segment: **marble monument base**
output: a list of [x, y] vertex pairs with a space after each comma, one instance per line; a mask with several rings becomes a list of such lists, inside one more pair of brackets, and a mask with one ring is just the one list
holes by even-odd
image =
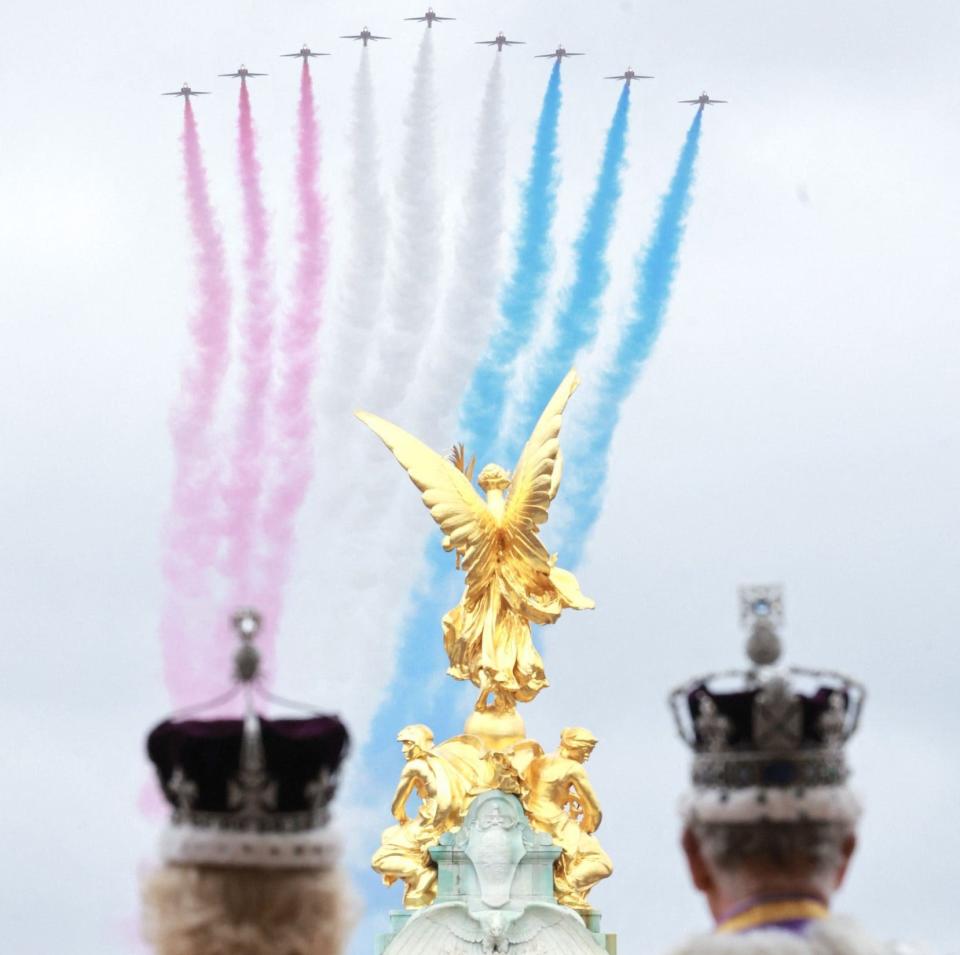
[[616, 936], [600, 931], [600, 913], [594, 910], [579, 913], [555, 903], [553, 869], [561, 850], [547, 834], [533, 831], [516, 796], [493, 790], [475, 798], [460, 831], [445, 834], [429, 852], [438, 869], [437, 899], [431, 906], [417, 910], [395, 910], [390, 913], [390, 932], [377, 937], [375, 955], [464, 955], [475, 952], [484, 955], [513, 955], [554, 949], [592, 955], [616, 955]]

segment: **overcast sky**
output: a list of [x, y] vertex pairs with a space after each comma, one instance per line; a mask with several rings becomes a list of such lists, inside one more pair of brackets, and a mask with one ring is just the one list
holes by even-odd
[[[490, 51], [470, 44], [502, 29], [531, 44], [505, 53], [510, 225], [549, 65], [530, 56], [563, 42], [590, 55], [565, 63], [555, 292], [561, 285], [618, 87], [600, 78], [630, 65], [657, 78], [634, 90], [627, 180], [618, 220], [603, 346], [629, 306], [633, 259], [646, 238], [692, 113], [674, 102], [707, 91], [732, 102], [706, 115], [697, 181], [677, 285], [664, 334], [619, 424], [605, 504], [578, 577], [599, 605], [542, 635], [551, 686], [526, 712], [530, 734], [551, 745], [564, 725], [585, 724], [602, 740], [590, 765], [606, 814], [600, 834], [617, 871], [592, 897], [626, 952], [656, 952], [709, 923], [681, 868], [674, 805], [688, 766], [663, 704], [667, 690], [693, 673], [742, 661], [734, 591], [740, 582], [786, 583], [786, 640], [790, 662], [849, 670], [871, 691], [853, 760], [868, 807], [859, 855], [839, 904], [882, 936], [924, 940], [944, 951], [960, 951], [956, 899], [960, 638], [960, 514], [960, 350], [956, 167], [960, 12], [955, 2], [700, 0], [640, 4], [626, 0], [450, 0], [437, 11], [459, 19], [435, 28], [447, 233], [455, 230]], [[184, 80], [217, 92], [196, 106], [214, 195], [234, 262], [242, 251], [234, 157], [235, 87], [213, 76], [243, 63], [271, 74], [252, 89], [281, 272], [288, 261], [297, 62], [277, 58], [306, 42], [336, 55], [315, 63], [334, 251], [344, 243], [341, 209], [351, 89], [360, 50], [335, 37], [367, 24], [396, 38], [371, 51], [387, 194], [391, 192], [420, 25], [400, 23], [422, 4], [304, 0], [93, 0], [82, 5], [35, 1], [8, 5], [0, 38], [0, 292], [2, 412], [0, 419], [0, 550], [2, 779], [0, 917], [6, 948], [17, 955], [116, 955], [136, 951], [137, 872], [151, 860], [158, 826], [135, 806], [145, 776], [142, 736], [169, 708], [156, 633], [161, 596], [160, 541], [172, 466], [167, 420], [186, 351], [192, 256], [180, 189], [180, 103], [158, 97]], [[279, 690], [338, 710], [362, 740], [382, 690], [392, 641], [343, 651], [350, 634], [324, 616], [331, 564], [323, 530], [333, 502], [318, 483], [306, 503], [280, 647]], [[334, 459], [319, 422], [318, 458]]]

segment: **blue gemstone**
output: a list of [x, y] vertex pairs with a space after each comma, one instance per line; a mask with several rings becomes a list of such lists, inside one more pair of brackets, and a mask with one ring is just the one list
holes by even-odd
[[761, 778], [762, 784], [782, 787], [791, 785], [799, 778], [796, 763], [780, 760], [775, 760], [763, 764], [761, 771]]

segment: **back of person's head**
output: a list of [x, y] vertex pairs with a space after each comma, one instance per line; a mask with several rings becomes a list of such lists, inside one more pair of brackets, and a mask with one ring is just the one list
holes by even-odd
[[334, 867], [325, 871], [189, 864], [166, 864], [149, 873], [143, 888], [145, 937], [157, 955], [337, 955], [343, 951], [351, 921], [346, 912], [342, 871]]
[[694, 885], [706, 894], [717, 914], [745, 899], [776, 896], [799, 895], [818, 899], [826, 903], [841, 884], [856, 844], [855, 829], [853, 823], [812, 821], [772, 822], [764, 820], [752, 823], [688, 823], [683, 833], [683, 844]]
[[747, 900], [761, 898], [809, 898], [825, 905], [842, 882], [855, 847], [860, 803], [849, 787], [844, 745], [857, 727], [865, 691], [856, 681], [829, 671], [779, 667], [782, 600], [779, 588], [755, 587], [741, 589], [741, 617], [749, 633], [747, 650], [752, 666], [745, 671], [714, 674], [690, 680], [670, 696], [679, 731], [693, 751], [692, 785], [682, 799], [683, 845], [695, 886], [705, 894], [715, 917]]
[[[143, 932], [157, 955], [340, 955], [352, 922], [352, 897], [330, 818], [339, 770], [348, 748], [348, 732], [340, 720], [268, 694], [259, 683], [259, 658], [252, 642], [259, 626], [259, 615], [245, 610], [234, 618], [242, 643], [235, 661], [236, 687], [230, 692], [242, 706], [243, 716], [200, 718], [205, 704], [160, 722], [149, 734], [146, 747], [171, 814], [160, 841], [161, 864], [148, 873], [143, 884]], [[276, 709], [278, 705], [298, 711], [291, 716], [270, 718], [260, 715], [256, 702], [261, 695]], [[226, 696], [211, 703], [220, 712]]]

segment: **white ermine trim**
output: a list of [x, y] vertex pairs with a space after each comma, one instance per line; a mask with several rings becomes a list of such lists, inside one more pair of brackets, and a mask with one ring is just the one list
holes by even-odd
[[740, 935], [709, 935], [693, 939], [673, 951], [670, 955], [921, 955], [918, 951], [909, 946], [880, 942], [865, 933], [850, 919], [832, 915], [821, 921], [813, 922], [803, 936], [775, 929], [767, 929]]
[[167, 863], [176, 864], [238, 866], [257, 868], [309, 869], [329, 869], [335, 864], [340, 854], [339, 838], [327, 829], [288, 833], [268, 833], [236, 831], [171, 824], [163, 830], [160, 843], [161, 858]]
[[726, 790], [696, 788], [687, 791], [680, 799], [679, 811], [685, 822], [715, 823], [796, 822], [807, 821], [855, 824], [862, 812], [862, 803], [853, 791], [845, 786], [817, 786], [805, 790], [753, 787], [740, 790]]

